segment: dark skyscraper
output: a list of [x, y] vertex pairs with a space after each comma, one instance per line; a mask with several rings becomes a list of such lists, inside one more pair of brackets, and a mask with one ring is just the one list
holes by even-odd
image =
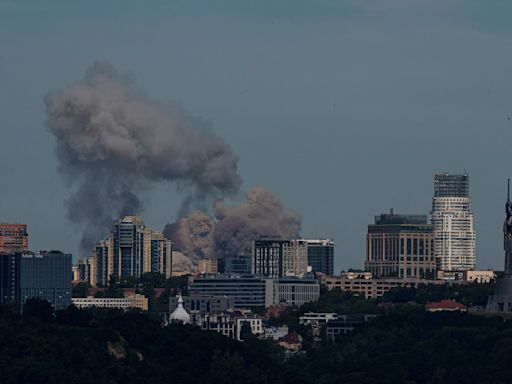
[[15, 303], [21, 307], [30, 298], [40, 298], [48, 301], [57, 310], [66, 309], [71, 303], [71, 255], [63, 253], [59, 251], [52, 251], [48, 252], [26, 252], [7, 255], [0, 255], [0, 290], [1, 298], [0, 303], [4, 304], [9, 303]]
[[72, 258], [71, 254], [65, 254], [59, 251], [49, 251], [51, 252], [21, 253], [19, 260], [19, 301], [22, 305], [27, 299], [37, 297], [46, 300], [51, 303], [55, 310], [59, 310], [67, 308], [71, 303], [71, 278]]
[[323, 239], [313, 240], [305, 240], [307, 243], [307, 255], [308, 265], [312, 267], [313, 272], [318, 272], [323, 273], [327, 275], [334, 275], [334, 241], [329, 239]]
[[19, 254], [14, 254], [0, 254], [0, 304], [5, 304], [16, 301], [17, 294], [18, 290], [19, 280]]

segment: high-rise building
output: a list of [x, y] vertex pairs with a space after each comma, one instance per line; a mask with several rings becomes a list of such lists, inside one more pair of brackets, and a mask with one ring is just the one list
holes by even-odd
[[27, 226], [24, 224], [14, 224], [0, 223], [0, 253], [7, 253], [24, 252], [28, 251], [28, 241]]
[[427, 223], [427, 215], [397, 215], [392, 211], [388, 214], [382, 214], [375, 217], [375, 223], [368, 226], [365, 268], [375, 277], [423, 278], [434, 278], [436, 271], [436, 261], [433, 250], [434, 237], [433, 226]]
[[171, 242], [162, 233], [153, 231], [147, 228], [142, 220], [136, 216], [127, 216], [114, 223], [108, 239], [97, 242], [94, 255], [95, 261], [96, 283], [100, 285], [107, 285], [112, 276], [118, 278], [122, 276], [140, 277], [144, 272], [156, 272], [164, 274], [167, 278], [171, 276], [172, 268], [172, 259]]
[[307, 259], [308, 265], [312, 267], [313, 272], [317, 272], [322, 273], [328, 275], [334, 275], [334, 241], [330, 239], [309, 239], [305, 240], [307, 245]]
[[308, 268], [308, 244], [307, 240], [298, 239], [294, 239], [289, 241], [289, 243], [283, 246], [283, 276], [301, 276], [307, 272]]
[[434, 175], [434, 195], [432, 203], [431, 222], [434, 228], [434, 253], [436, 257], [439, 269], [443, 271], [462, 271], [474, 269], [476, 264], [475, 247], [476, 234], [474, 228], [474, 220], [470, 205], [469, 186], [469, 177], [467, 173], [452, 175], [448, 173]]
[[82, 283], [86, 282], [93, 286], [95, 285], [96, 275], [95, 266], [96, 268], [94, 256], [93, 257], [80, 258], [73, 266], [72, 271], [73, 269], [73, 283]]
[[59, 251], [51, 251], [49, 252], [25, 252], [6, 254], [0, 255], [0, 303], [14, 303], [20, 307], [30, 298], [40, 298], [46, 300], [51, 303], [56, 310], [64, 309], [71, 304], [71, 255], [63, 253]]
[[0, 304], [15, 303], [18, 295], [19, 277], [19, 254], [11, 253], [0, 253]]
[[37, 297], [48, 301], [57, 310], [66, 309], [71, 303], [71, 276], [72, 258], [71, 254], [65, 254], [59, 251], [48, 251], [50, 252], [20, 253], [19, 282], [19, 301], [22, 305], [27, 299]]
[[285, 246], [290, 245], [290, 240], [270, 239], [261, 239], [253, 241], [253, 272], [255, 275], [272, 278], [284, 277], [283, 249]]

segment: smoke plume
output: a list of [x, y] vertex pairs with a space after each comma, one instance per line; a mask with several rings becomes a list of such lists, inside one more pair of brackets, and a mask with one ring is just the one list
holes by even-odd
[[[84, 79], [58, 92], [49, 93], [45, 99], [47, 117], [46, 125], [57, 140], [56, 152], [60, 170], [69, 184], [76, 189], [66, 203], [69, 217], [75, 223], [84, 224], [85, 228], [81, 242], [82, 251], [89, 252], [95, 242], [106, 236], [113, 220], [127, 214], [138, 214], [142, 208], [140, 192], [155, 182], [176, 182], [179, 187], [187, 192], [183, 207], [184, 212], [198, 206], [203, 206], [210, 199], [228, 196], [237, 193], [241, 184], [241, 179], [237, 172], [238, 159], [223, 140], [211, 131], [207, 123], [199, 118], [190, 116], [180, 105], [158, 103], [148, 100], [134, 84], [132, 79], [117, 72], [113, 66], [104, 62], [96, 62], [86, 73]], [[192, 237], [200, 240], [203, 233], [194, 226], [188, 228]], [[211, 252], [206, 246], [203, 251], [205, 255]], [[184, 237], [189, 233], [177, 231]], [[201, 246], [193, 251], [200, 253]]]
[[261, 236], [274, 236], [286, 239], [295, 238], [300, 235], [301, 223], [300, 215], [284, 207], [280, 200], [270, 191], [260, 187], [252, 189], [246, 193], [246, 200], [238, 205], [229, 205], [218, 199], [213, 206], [213, 218], [202, 212], [194, 212], [180, 219], [175, 223], [167, 225], [164, 231], [167, 237], [173, 240], [175, 248], [194, 260], [212, 255], [218, 258], [231, 255], [250, 254], [252, 241]]

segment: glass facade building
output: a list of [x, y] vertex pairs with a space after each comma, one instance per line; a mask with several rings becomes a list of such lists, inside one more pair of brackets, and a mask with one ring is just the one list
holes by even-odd
[[271, 303], [272, 297], [266, 297], [266, 280], [259, 277], [248, 275], [219, 275], [215, 276], [206, 276], [199, 278], [195, 278], [189, 285], [189, 295], [217, 296], [225, 296], [233, 299], [233, 304], [235, 309], [265, 308]]
[[322, 273], [328, 275], [334, 275], [334, 241], [330, 239], [319, 239], [317, 240], [306, 240], [307, 248], [307, 255], [308, 265], [312, 267], [313, 272], [317, 272]]
[[51, 303], [55, 310], [61, 310], [67, 308], [71, 303], [71, 288], [72, 290], [71, 278], [72, 256], [58, 251], [51, 251], [49, 252], [26, 252], [7, 255], [0, 255], [0, 303], [4, 304], [11, 303], [18, 305], [20, 309], [25, 302], [31, 298], [40, 298], [46, 300]]

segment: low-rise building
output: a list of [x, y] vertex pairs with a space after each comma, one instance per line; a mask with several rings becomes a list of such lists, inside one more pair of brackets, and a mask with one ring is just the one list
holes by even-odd
[[216, 275], [195, 277], [191, 277], [189, 281], [189, 291], [190, 295], [212, 296], [229, 297], [233, 299], [233, 305], [235, 309], [267, 308], [274, 305], [278, 304], [290, 306], [299, 306], [307, 302], [318, 300], [320, 292], [320, 283], [309, 274], [302, 277], [288, 277], [275, 279], [267, 278], [251, 275]]
[[275, 279], [273, 283], [273, 292], [274, 300], [273, 304], [283, 304], [289, 306], [300, 306], [306, 303], [317, 301], [320, 295], [320, 285], [318, 281], [311, 276], [304, 275], [306, 276], [302, 278], [296, 277], [290, 277]]
[[303, 339], [298, 333], [294, 332], [291, 332], [284, 336], [278, 340], [278, 345], [289, 351], [298, 351], [302, 349], [302, 343]]
[[496, 278], [496, 273], [492, 270], [471, 270], [469, 271], [464, 271], [463, 278], [466, 283], [489, 283], [495, 280]]
[[283, 325], [285, 326], [273, 327], [265, 327], [264, 330], [263, 338], [266, 339], [271, 339], [275, 341], [277, 341], [281, 338], [285, 336], [289, 333], [289, 329], [287, 325]]
[[264, 334], [263, 322], [262, 318], [248, 311], [227, 311], [227, 312], [207, 314], [202, 316], [192, 316], [194, 322], [204, 330], [214, 331], [239, 341], [243, 341], [241, 336], [241, 332], [244, 325], [248, 325], [253, 335], [258, 336]]
[[371, 314], [352, 314], [350, 315], [338, 315], [337, 319], [332, 320], [327, 322], [325, 328], [326, 332], [326, 336], [328, 340], [334, 340], [338, 335], [352, 332], [355, 328], [368, 321], [375, 319], [379, 315]]
[[332, 320], [336, 320], [338, 318], [338, 314], [334, 313], [322, 313], [308, 312], [299, 317], [299, 324], [306, 325], [306, 326], [313, 325], [318, 326], [323, 325]]
[[138, 294], [134, 294], [126, 297], [120, 298], [97, 298], [90, 296], [86, 298], [72, 298], [72, 304], [81, 309], [89, 308], [94, 307], [103, 308], [120, 309], [124, 310], [135, 309], [140, 309], [144, 311], [148, 311], [148, 299], [143, 295]]
[[349, 291], [365, 297], [366, 299], [382, 297], [385, 293], [393, 288], [402, 286], [405, 287], [416, 287], [420, 284], [444, 284], [444, 282], [439, 280], [408, 279], [404, 278], [381, 278], [379, 279], [363, 277], [365, 278], [348, 278], [342, 275], [343, 276], [321, 276], [321, 283], [329, 289], [333, 289], [338, 288], [345, 291]]

